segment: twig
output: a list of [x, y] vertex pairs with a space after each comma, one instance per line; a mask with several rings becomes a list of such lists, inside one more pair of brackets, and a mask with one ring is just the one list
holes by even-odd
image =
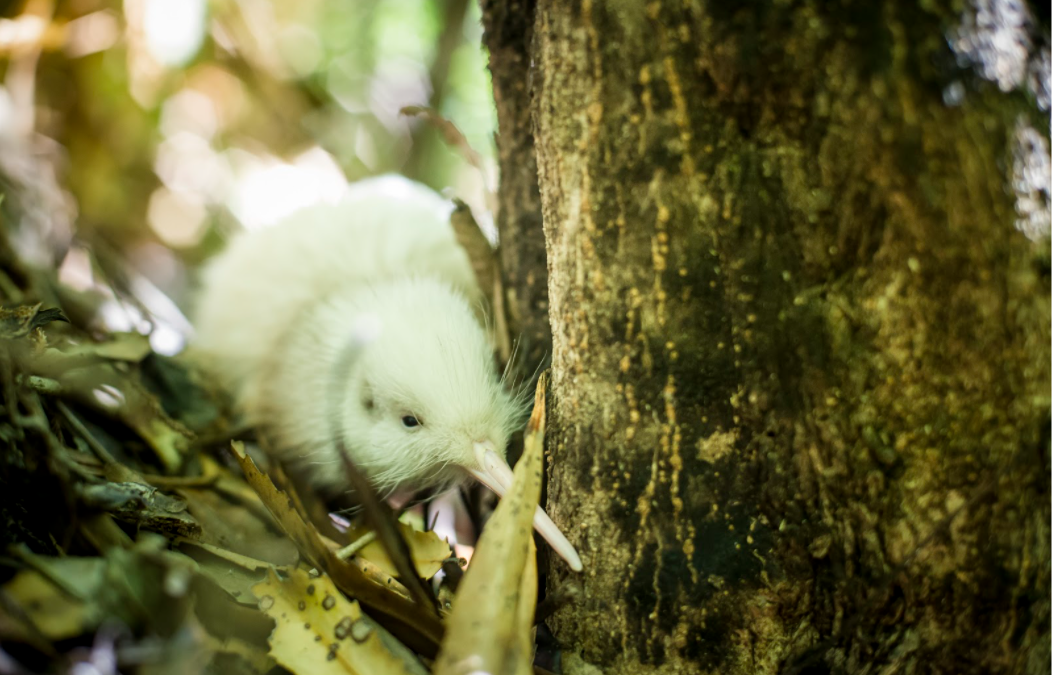
[[18, 383], [23, 384], [31, 389], [40, 393], [55, 395], [59, 395], [63, 393], [64, 389], [61, 383], [54, 379], [38, 376], [31, 375], [23, 378], [19, 378]]
[[207, 468], [201, 476], [167, 476], [152, 474], [141, 474], [143, 479], [152, 485], [159, 488], [165, 489], [188, 488], [196, 488], [208, 486], [214, 484], [219, 478], [218, 472], [208, 473]]
[[434, 126], [440, 133], [445, 143], [458, 152], [465, 160], [469, 164], [479, 172], [483, 183], [486, 206], [490, 212], [496, 212], [496, 196], [489, 183], [481, 155], [472, 147], [464, 135], [455, 124], [430, 107], [420, 106], [407, 106], [400, 109], [400, 114], [408, 116], [418, 116]]
[[339, 559], [344, 560], [352, 557], [377, 539], [377, 535], [375, 531], [370, 531], [365, 534], [341, 549], [335, 554]]
[[457, 150], [470, 165], [482, 172], [483, 168], [481, 155], [470, 145], [465, 136], [454, 123], [432, 108], [424, 106], [405, 106], [399, 111], [402, 116], [421, 117], [436, 128], [442, 136], [444, 141], [453, 148]]
[[113, 456], [94, 436], [81, 421], [64, 402], [59, 400], [55, 403], [59, 410], [78, 434], [87, 444], [101, 462], [105, 465], [120, 464]]
[[415, 602], [424, 608], [430, 608], [436, 617], [440, 617], [438, 600], [430, 585], [418, 575], [412, 561], [410, 549], [402, 535], [396, 519], [389, 505], [380, 499], [370, 482], [352, 460], [344, 438], [343, 428], [340, 422], [339, 403], [343, 398], [340, 384], [347, 381], [345, 377], [359, 355], [364, 342], [361, 338], [355, 338], [343, 351], [334, 367], [329, 389], [329, 413], [330, 433], [343, 464], [347, 479], [363, 506], [366, 519], [394, 564], [400, 580], [405, 584]]
[[[431, 92], [427, 104], [433, 109], [441, 109], [448, 80], [453, 53], [464, 40], [463, 31], [468, 0], [444, 0], [442, 10], [445, 14], [442, 30], [436, 45], [435, 55], [429, 70], [429, 79], [431, 86]], [[422, 179], [422, 165], [428, 144], [424, 143], [424, 132], [428, 127], [421, 125], [413, 129], [411, 153], [404, 165], [402, 173], [410, 178]]]

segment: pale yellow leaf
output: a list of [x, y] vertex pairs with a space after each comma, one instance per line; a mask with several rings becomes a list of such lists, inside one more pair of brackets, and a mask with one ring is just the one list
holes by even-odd
[[270, 478], [261, 472], [246, 454], [240, 443], [232, 442], [232, 448], [248, 482], [287, 535], [295, 542], [302, 555], [314, 566], [328, 574], [340, 588], [375, 610], [383, 613], [404, 626], [409, 632], [397, 633], [424, 654], [430, 655], [441, 640], [443, 626], [433, 613], [424, 612], [401, 590], [392, 583], [379, 584], [384, 573], [367, 573], [362, 566], [341, 561], [313, 525], [305, 521], [295, 507], [294, 500], [276, 488]]
[[[444, 560], [449, 559], [452, 554], [449, 544], [432, 532], [416, 530], [410, 526], [400, 522], [399, 526], [403, 537], [409, 547], [415, 568], [420, 577], [428, 579], [438, 572]], [[397, 572], [382, 544], [377, 540], [363, 548], [357, 555], [371, 562], [388, 574], [396, 576]], [[349, 541], [354, 541], [370, 531], [366, 526], [348, 530]]]
[[272, 657], [295, 675], [329, 675], [350, 673], [354, 675], [426, 675], [427, 671], [413, 653], [362, 612], [357, 602], [347, 600], [326, 575], [314, 576], [296, 568], [283, 580], [272, 570], [267, 579], [253, 588], [261, 609], [275, 621], [276, 627], [269, 639]]
[[436, 675], [466, 675], [477, 672], [495, 675], [529, 675], [532, 670], [532, 630], [537, 588], [536, 558], [534, 553], [532, 521], [540, 496], [544, 417], [544, 380], [543, 376], [538, 384], [533, 415], [524, 440], [524, 452], [515, 469], [513, 484], [486, 525], [466, 575], [461, 583], [434, 671]]
[[[52, 640], [61, 640], [77, 636], [94, 627], [100, 618], [99, 608], [62, 590], [51, 581], [35, 570], [28, 569], [21, 571], [3, 586], [3, 591], [8, 598], [25, 611], [26, 615], [40, 631], [43, 635]], [[92, 572], [100, 574], [104, 563], [98, 559], [90, 559], [99, 570]], [[8, 635], [2, 637], [17, 637]]]

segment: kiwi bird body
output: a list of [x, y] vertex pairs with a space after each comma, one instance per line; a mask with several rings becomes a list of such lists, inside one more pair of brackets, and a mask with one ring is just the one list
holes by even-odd
[[[232, 394], [246, 420], [264, 430], [278, 452], [318, 486], [330, 492], [345, 488], [342, 465], [333, 436], [335, 410], [346, 450], [382, 494], [453, 484], [472, 476], [503, 495], [511, 480], [505, 454], [508, 437], [523, 423], [525, 410], [496, 375], [490, 342], [473, 309], [481, 299], [467, 255], [457, 243], [448, 221], [453, 206], [425, 187], [394, 177], [357, 183], [340, 203], [307, 208], [272, 227], [238, 237], [206, 268], [195, 312], [194, 354]], [[582, 567], [575, 550], [539, 508], [534, 524], [575, 570]], [[339, 367], [348, 348], [358, 344], [358, 352], [347, 368]]]

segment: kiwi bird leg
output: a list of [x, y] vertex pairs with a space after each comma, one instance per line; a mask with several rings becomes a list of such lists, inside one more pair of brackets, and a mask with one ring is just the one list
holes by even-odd
[[[512, 485], [513, 473], [506, 461], [497, 454], [489, 443], [475, 443], [474, 450], [480, 469], [469, 469], [469, 473], [481, 483], [503, 497]], [[534, 528], [570, 566], [573, 571], [582, 571], [583, 567], [580, 557], [574, 547], [539, 505], [536, 509], [533, 521]]]

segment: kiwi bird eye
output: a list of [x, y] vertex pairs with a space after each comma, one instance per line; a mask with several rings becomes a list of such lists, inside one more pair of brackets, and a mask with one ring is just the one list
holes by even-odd
[[418, 426], [421, 424], [419, 420], [415, 416], [411, 415], [406, 415], [401, 418], [403, 425], [407, 428], [413, 428]]

